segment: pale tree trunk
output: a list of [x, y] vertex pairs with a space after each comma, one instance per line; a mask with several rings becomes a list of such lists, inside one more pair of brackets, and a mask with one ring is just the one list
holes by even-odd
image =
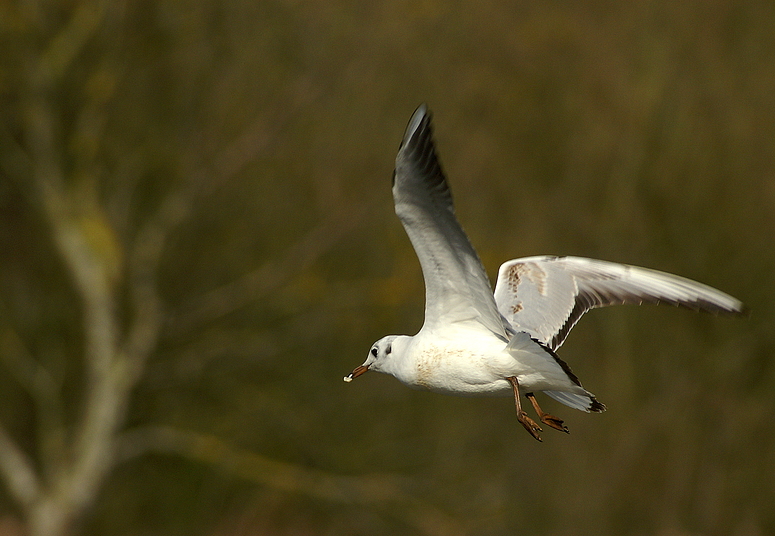
[[[4, 432], [1, 446], [7, 456], [0, 456], [0, 467], [7, 481], [15, 483], [10, 488], [26, 517], [30, 536], [65, 536], [72, 524], [95, 499], [102, 483], [114, 464], [117, 434], [121, 428], [131, 392], [141, 374], [146, 357], [155, 345], [160, 325], [158, 300], [153, 289], [153, 279], [129, 273], [127, 279], [135, 285], [129, 292], [135, 299], [135, 323], [124, 333], [117, 314], [116, 295], [123, 272], [133, 270], [120, 254], [111, 226], [97, 203], [96, 182], [67, 187], [57, 161], [51, 126], [52, 114], [42, 99], [31, 104], [28, 135], [34, 180], [33, 192], [48, 221], [57, 251], [69, 275], [80, 302], [73, 308], [81, 310], [83, 329], [83, 361], [86, 374], [86, 387], [76, 421], [67, 432], [62, 452], [41, 452], [42, 459], [35, 465]], [[51, 397], [51, 393], [31, 392], [33, 396]], [[48, 438], [38, 437], [38, 442], [45, 442]]]
[[[82, 156], [68, 176], [62, 158], [70, 139], [60, 123], [62, 114], [52, 102], [58, 84], [89, 38], [98, 30], [106, 9], [102, 2], [84, 2], [74, 11], [68, 23], [52, 38], [47, 47], [32, 58], [22, 106], [23, 143], [6, 135], [3, 167], [9, 175], [15, 175], [31, 206], [38, 209], [48, 225], [53, 244], [79, 301], [73, 304], [73, 314], [80, 314], [83, 330], [82, 358], [86, 381], [75, 421], [65, 426], [61, 414], [62, 400], [53, 382], [46, 382], [45, 361], [22, 351], [12, 360], [18, 369], [32, 372], [19, 374], [38, 412], [36, 418], [49, 428], [38, 427], [36, 456], [29, 455], [0, 425], [0, 472], [11, 495], [26, 519], [29, 536], [64, 536], [94, 500], [116, 460], [116, 438], [122, 427], [131, 393], [140, 377], [148, 355], [156, 345], [161, 322], [160, 303], [155, 290], [155, 272], [165, 236], [164, 227], [170, 222], [169, 211], [163, 210], [138, 233], [134, 246], [125, 252], [101, 204], [95, 151]], [[100, 124], [100, 103], [86, 103], [80, 113], [86, 125]], [[122, 321], [118, 313], [118, 296], [128, 296], [129, 321]]]
[[[63, 411], [66, 399], [44, 356], [34, 354], [10, 326], [3, 334], [4, 352], [0, 357], [33, 403], [36, 424], [32, 447], [24, 447], [0, 422], [0, 478], [24, 519], [28, 536], [69, 536], [99, 496], [103, 484], [116, 464], [126, 459], [127, 441], [119, 445], [132, 392], [141, 378], [146, 360], [156, 347], [162, 325], [161, 302], [157, 290], [156, 275], [167, 237], [189, 214], [193, 199], [238, 173], [269, 145], [283, 118], [261, 116], [239, 136], [216, 153], [209, 166], [190, 165], [183, 184], [169, 192], [152, 215], [147, 217], [122, 241], [107, 214], [105, 192], [101, 191], [101, 174], [106, 172], [97, 147], [79, 149], [78, 140], [99, 140], [106, 122], [103, 96], [74, 105], [56, 100], [63, 82], [87, 42], [99, 30], [109, 4], [102, 0], [78, 2], [68, 22], [54, 35], [30, 40], [46, 44], [28, 54], [26, 76], [21, 82], [16, 130], [0, 127], [0, 166], [4, 175], [14, 178], [28, 205], [44, 220], [51, 243], [76, 298], [69, 313], [79, 317], [81, 332], [78, 343], [85, 382], [74, 411]], [[279, 259], [185, 304], [176, 326], [180, 333], [237, 309], [279, 287], [317, 259], [359, 221], [367, 209], [361, 206], [345, 211], [332, 210], [332, 219], [313, 229]], [[361, 494], [347, 479], [332, 478], [324, 487], [315, 482], [326, 475], [310, 474], [290, 486], [280, 473], [290, 470], [305, 476], [305, 469], [259, 463], [260, 483], [350, 502]], [[175, 442], [174, 455], [196, 455], [200, 441]], [[151, 449], [170, 434], [162, 433], [140, 443]], [[110, 71], [110, 65], [92, 67], [97, 74]], [[300, 100], [314, 93], [301, 86]], [[198, 161], [200, 154], [188, 154], [190, 161]], [[66, 126], [65, 117], [78, 117]], [[321, 488], [344, 489], [330, 493]], [[396, 491], [397, 500], [406, 500]]]

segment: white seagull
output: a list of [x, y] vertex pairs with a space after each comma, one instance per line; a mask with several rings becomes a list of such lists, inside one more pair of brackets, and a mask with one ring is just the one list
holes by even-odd
[[425, 322], [416, 336], [390, 335], [378, 340], [371, 348], [366, 361], [343, 379], [348, 382], [370, 370], [390, 374], [409, 387], [462, 396], [514, 396], [518, 420], [534, 438], [540, 441], [540, 426], [521, 409], [520, 392], [530, 401], [541, 422], [560, 431], [569, 432], [561, 419], [542, 411], [533, 393], [541, 391], [569, 407], [589, 412], [603, 412], [606, 407], [584, 388], [566, 363], [555, 353], [581, 316], [592, 308], [621, 304], [662, 303], [715, 313], [742, 314], [745, 306], [736, 298], [703, 284], [663, 272], [604, 261], [575, 257], [537, 256], [507, 261], [500, 267], [494, 294], [479, 258], [455, 216], [450, 190], [436, 155], [429, 112], [424, 104], [413, 113], [397, 155], [392, 188], [396, 212], [412, 243], [421, 264], [426, 288]]

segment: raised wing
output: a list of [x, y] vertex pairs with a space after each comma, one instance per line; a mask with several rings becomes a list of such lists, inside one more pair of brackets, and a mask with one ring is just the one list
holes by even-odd
[[583, 314], [593, 308], [621, 304], [664, 303], [719, 314], [739, 314], [744, 312], [744, 305], [733, 297], [706, 285], [678, 276], [654, 270], [597, 260], [575, 257], [536, 256], [508, 261], [500, 267], [494, 296], [501, 314], [518, 330], [524, 330], [553, 349], [557, 349], [563, 342], [572, 328]]
[[421, 264], [426, 287], [425, 328], [439, 329], [449, 324], [475, 320], [494, 333], [506, 339], [507, 325], [498, 311], [486, 273], [472, 245], [455, 217], [451, 194], [436, 154], [433, 139], [430, 114], [422, 104], [412, 116], [397, 155], [393, 184], [393, 192], [396, 213], [401, 221], [412, 243]]

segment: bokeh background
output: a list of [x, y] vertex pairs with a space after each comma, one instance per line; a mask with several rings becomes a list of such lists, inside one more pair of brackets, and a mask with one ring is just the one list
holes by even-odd
[[[0, 1], [0, 534], [5, 535], [480, 535], [763, 535], [775, 533], [775, 332], [775, 3], [768, 1], [328, 1], [156, 1]], [[665, 307], [619, 308], [591, 312], [575, 330], [560, 354], [609, 410], [601, 415], [584, 415], [545, 399], [545, 408], [565, 419], [570, 436], [546, 430], [540, 445], [517, 424], [510, 399], [461, 399], [409, 390], [390, 377], [370, 373], [349, 385], [341, 378], [364, 360], [371, 343], [387, 333], [415, 333], [422, 323], [423, 287], [418, 262], [393, 211], [390, 182], [396, 149], [409, 116], [422, 101], [433, 110], [438, 146], [463, 223], [492, 277], [506, 259], [542, 253], [588, 256], [675, 272], [723, 289], [745, 301], [753, 311], [747, 319], [718, 318]]]

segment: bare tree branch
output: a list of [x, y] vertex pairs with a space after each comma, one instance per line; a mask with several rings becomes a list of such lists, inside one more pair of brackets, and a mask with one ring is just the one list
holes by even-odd
[[342, 211], [337, 215], [315, 227], [299, 240], [287, 248], [281, 256], [269, 260], [265, 264], [233, 281], [210, 291], [179, 307], [182, 312], [174, 318], [170, 326], [172, 334], [185, 332], [204, 322], [216, 319], [232, 312], [260, 298], [289, 281], [310, 266], [359, 224], [366, 212], [365, 207], [361, 206], [351, 211]]
[[0, 356], [6, 369], [23, 389], [28, 393], [36, 408], [36, 415], [38, 446], [44, 476], [49, 476], [57, 471], [63, 457], [65, 442], [65, 427], [62, 409], [60, 384], [45, 367], [38, 362], [26, 347], [20, 336], [11, 327], [7, 327], [0, 336]]
[[55, 522], [65, 522], [92, 500], [111, 463], [113, 436], [123, 417], [127, 388], [122, 377], [123, 370], [116, 362], [118, 330], [114, 295], [115, 277], [111, 269], [117, 260], [109, 256], [116, 250], [110, 243], [111, 231], [101, 212], [88, 200], [76, 198], [66, 188], [57, 162], [53, 139], [52, 113], [42, 99], [32, 103], [28, 132], [34, 163], [35, 183], [58, 250], [81, 299], [83, 311], [85, 361], [88, 381], [82, 414], [76, 425], [71, 457], [72, 464], [53, 475], [52, 496], [41, 502], [30, 514], [31, 524], [41, 530], [62, 531], [65, 527], [54, 527]]
[[139, 428], [125, 433], [121, 436], [119, 455], [123, 461], [152, 452], [174, 454], [218, 468], [234, 476], [269, 487], [291, 493], [298, 493], [329, 501], [389, 509], [394, 514], [427, 535], [460, 535], [466, 533], [460, 523], [452, 517], [445, 514], [408, 489], [414, 487], [411, 479], [390, 475], [345, 476], [272, 459], [228, 444], [214, 436], [162, 426]]
[[24, 453], [8, 435], [4, 427], [0, 424], [0, 472], [7, 483], [9, 491], [15, 500], [24, 508], [29, 508], [38, 498], [40, 494], [40, 484], [32, 463], [28, 456]]
[[104, 14], [105, 1], [83, 2], [78, 5], [68, 22], [64, 27], [51, 41], [45, 52], [41, 55], [38, 66], [38, 83], [44, 85], [50, 84], [61, 77], [99, 26]]
[[[162, 324], [163, 304], [157, 288], [158, 268], [169, 234], [191, 214], [193, 205], [237, 173], [272, 144], [292, 114], [285, 108], [273, 118], [259, 116], [230, 144], [216, 153], [207, 166], [193, 166], [183, 184], [171, 190], [152, 217], [145, 219], [126, 252], [104, 210], [101, 197], [96, 145], [76, 143], [98, 137], [104, 123], [103, 102], [96, 98], [83, 104], [74, 126], [65, 127], [54, 99], [59, 84], [103, 21], [106, 2], [81, 2], [65, 25], [34, 60], [27, 74], [27, 90], [22, 98], [24, 114], [20, 122], [24, 140], [20, 143], [12, 132], [4, 129], [3, 171], [15, 177], [32, 205], [41, 210], [60, 258], [78, 298], [83, 332], [83, 361], [86, 373], [85, 390], [70, 430], [65, 429], [62, 411], [62, 389], [31, 355], [13, 354], [9, 359], [18, 381], [30, 394], [36, 404], [38, 464], [0, 427], [0, 470], [12, 495], [24, 513], [31, 536], [62, 536], [93, 501], [116, 460], [116, 437], [122, 427], [133, 388], [141, 378], [147, 359], [157, 345]], [[205, 297], [191, 316], [193, 324], [228, 313], [308, 266], [358, 221], [362, 213], [326, 222], [289, 249], [281, 263], [273, 263]], [[316, 93], [305, 86], [297, 93], [301, 100], [311, 99]], [[118, 311], [126, 295], [128, 320], [124, 323]], [[126, 190], [120, 201], [129, 206]], [[195, 160], [200, 158], [196, 151], [189, 152]], [[76, 154], [65, 155], [66, 147]]]
[[[129, 393], [138, 375], [129, 373], [127, 360], [119, 351], [119, 325], [116, 308], [116, 288], [123, 260], [113, 230], [100, 206], [94, 177], [65, 185], [54, 115], [47, 96], [50, 87], [63, 72], [98, 25], [102, 14], [102, 4], [81, 4], [63, 31], [56, 37], [38, 63], [27, 100], [27, 115], [24, 123], [35, 193], [51, 230], [56, 248], [71, 278], [82, 305], [84, 333], [84, 361], [87, 373], [86, 392], [81, 413], [75, 423], [71, 450], [66, 454], [70, 464], [58, 466], [49, 476], [49, 481], [32, 501], [31, 493], [20, 495], [36, 477], [30, 464], [23, 465], [9, 438], [3, 437], [3, 446], [15, 464], [31, 470], [11, 475], [21, 503], [26, 508], [31, 532], [35, 536], [63, 534], [69, 525], [93, 500], [113, 462], [115, 434], [123, 421]], [[54, 463], [44, 457], [44, 464], [51, 467]]]

